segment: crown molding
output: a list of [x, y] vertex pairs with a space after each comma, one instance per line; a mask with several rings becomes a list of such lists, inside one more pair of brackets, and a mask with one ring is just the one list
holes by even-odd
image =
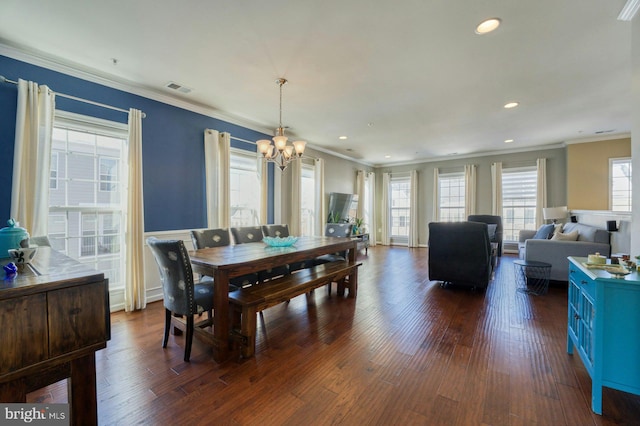
[[[12, 45], [0, 38], [0, 54], [7, 57], [98, 84], [114, 89], [119, 90], [213, 118], [269, 135], [273, 134], [273, 129], [262, 126], [252, 121], [236, 116], [224, 113], [210, 106], [195, 103], [176, 98], [149, 88], [143, 87], [133, 82], [86, 67], [76, 63], [67, 62], [38, 51], [21, 46]], [[329, 150], [313, 144], [309, 143], [308, 148], [373, 168], [372, 164], [338, 153]]]
[[631, 133], [627, 132], [623, 133], [611, 134], [595, 136], [591, 136], [583, 138], [573, 139], [565, 141], [566, 145], [575, 144], [586, 143], [620, 139], [631, 138]]
[[0, 39], [0, 55], [58, 72], [77, 78], [136, 95], [176, 107], [241, 126], [267, 135], [272, 133], [273, 129], [262, 126], [250, 120], [224, 113], [213, 107], [176, 98], [149, 88], [141, 86], [133, 82], [86, 67], [79, 64], [60, 60], [42, 52], [20, 46], [9, 45], [5, 40]]
[[420, 159], [404, 162], [374, 164], [374, 168], [381, 168], [429, 163], [446, 161], [456, 159], [476, 158], [481, 157], [501, 155], [524, 152], [536, 151], [554, 149], [565, 148], [566, 144], [564, 142], [548, 145], [539, 145], [513, 149], [503, 150], [486, 151], [459, 155], [451, 155]]

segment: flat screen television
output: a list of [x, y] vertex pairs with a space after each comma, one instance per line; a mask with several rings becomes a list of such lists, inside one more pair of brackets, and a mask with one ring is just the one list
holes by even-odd
[[337, 223], [348, 222], [356, 217], [358, 201], [358, 195], [332, 192], [330, 195], [327, 223]]

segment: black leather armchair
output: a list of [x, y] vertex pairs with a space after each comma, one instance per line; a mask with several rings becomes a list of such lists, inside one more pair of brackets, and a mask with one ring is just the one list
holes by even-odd
[[478, 222], [431, 222], [429, 226], [428, 260], [429, 280], [442, 281], [442, 285], [451, 284], [469, 286], [475, 288], [486, 288], [491, 278], [493, 270], [492, 265], [492, 251], [487, 228], [487, 224]]

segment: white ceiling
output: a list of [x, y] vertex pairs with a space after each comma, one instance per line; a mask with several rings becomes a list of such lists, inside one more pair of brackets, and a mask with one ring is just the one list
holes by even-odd
[[[286, 77], [290, 83], [283, 88], [283, 124], [290, 127], [288, 136], [306, 139], [312, 146], [334, 151], [376, 166], [453, 155], [474, 155], [504, 149], [521, 149], [597, 136], [597, 132], [610, 131], [607, 135], [631, 132], [631, 23], [616, 20], [626, 0], [239, 0], [95, 0], [3, 0], [0, 9], [0, 44], [123, 83], [172, 96], [267, 131], [278, 126], [278, 77]], [[503, 23], [495, 32], [481, 36], [474, 34], [476, 24], [488, 17], [501, 17]], [[170, 80], [194, 89], [188, 96], [164, 88]], [[502, 107], [507, 101], [520, 101], [520, 107], [508, 110]]]

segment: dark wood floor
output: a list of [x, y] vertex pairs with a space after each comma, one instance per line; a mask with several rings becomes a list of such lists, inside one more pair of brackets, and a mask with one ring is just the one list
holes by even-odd
[[[590, 411], [590, 379], [577, 356], [566, 355], [566, 286], [552, 286], [547, 296], [527, 296], [514, 290], [513, 257], [503, 257], [487, 292], [472, 292], [467, 289], [442, 288], [427, 278], [427, 249], [388, 248], [377, 246], [362, 258], [358, 299], [328, 298], [325, 289], [316, 290], [311, 306], [303, 296], [264, 312], [266, 328], [260, 326], [255, 359], [215, 364], [207, 347], [195, 340], [190, 364], [182, 362], [184, 337], [171, 335], [167, 349], [162, 350], [163, 310], [161, 303], [151, 303], [145, 311], [127, 314], [120, 312], [112, 315], [112, 338], [106, 349], [97, 353], [99, 416], [100, 424], [206, 425], [211, 424], [244, 425], [323, 425], [334, 424], [357, 425], [585, 425], [640, 424], [640, 397], [608, 389], [604, 391], [603, 417]], [[67, 402], [64, 381], [29, 395], [32, 402]]]

